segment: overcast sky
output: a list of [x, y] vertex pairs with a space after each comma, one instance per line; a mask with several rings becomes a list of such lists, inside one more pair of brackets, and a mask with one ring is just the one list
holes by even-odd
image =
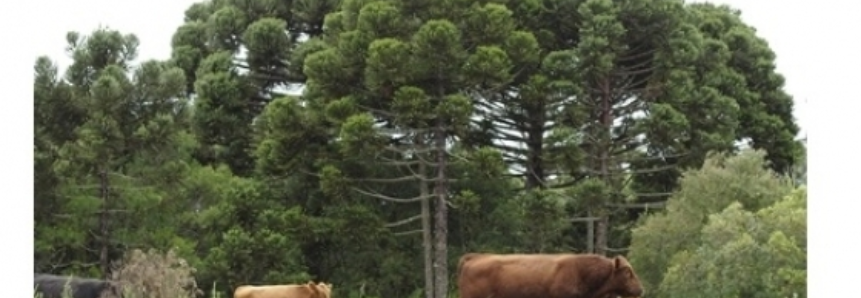
[[[126, 33], [133, 33], [140, 38], [139, 61], [152, 58], [167, 59], [170, 55], [170, 42], [172, 34], [182, 22], [184, 9], [198, 0], [143, 1], [115, 0], [91, 0], [55, 1], [37, 0], [54, 9], [45, 12], [47, 17], [30, 37], [37, 52], [33, 57], [48, 55], [64, 69], [71, 61], [64, 52], [66, 31], [77, 31], [86, 35], [101, 24]], [[744, 21], [756, 28], [760, 36], [766, 39], [777, 54], [777, 70], [786, 77], [786, 90], [795, 98], [795, 115], [802, 129], [800, 136], [804, 136], [809, 119], [807, 100], [816, 98], [817, 89], [825, 88], [823, 80], [816, 77], [810, 67], [815, 67], [813, 61], [840, 59], [840, 57], [829, 56], [810, 49], [810, 38], [798, 38], [802, 36], [808, 37], [816, 27], [811, 25], [811, 21], [823, 25], [834, 24], [841, 18], [832, 15], [815, 13], [809, 2], [804, 1], [750, 0], [720, 0], [711, 2], [728, 4], [741, 10]]]

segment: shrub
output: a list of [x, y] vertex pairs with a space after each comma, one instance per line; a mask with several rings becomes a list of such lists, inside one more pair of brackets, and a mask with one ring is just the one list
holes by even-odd
[[122, 284], [126, 294], [132, 297], [161, 298], [190, 298], [203, 293], [198, 288], [193, 275], [196, 271], [185, 260], [177, 256], [173, 249], [164, 253], [151, 249], [146, 252], [136, 249], [127, 253], [124, 259], [114, 265], [113, 279]]

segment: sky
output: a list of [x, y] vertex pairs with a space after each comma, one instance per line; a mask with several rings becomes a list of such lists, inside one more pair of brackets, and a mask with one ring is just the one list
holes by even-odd
[[[808, 177], [809, 195], [813, 197], [808, 208], [808, 279], [810, 296], [835, 296], [843, 292], [841, 287], [847, 287], [857, 282], [851, 273], [861, 265], [853, 253], [859, 250], [846, 234], [861, 224], [852, 222], [858, 220], [858, 191], [850, 188], [858, 184], [857, 175], [861, 146], [849, 143], [859, 128], [857, 90], [860, 82], [856, 71], [861, 68], [861, 35], [858, 31], [861, 27], [861, 2], [850, 0], [799, 1], [795, 0], [717, 0], [709, 2], [727, 4], [742, 11], [742, 19], [757, 29], [759, 36], [765, 39], [776, 54], [777, 71], [786, 77], [785, 90], [795, 98], [795, 116], [802, 129], [801, 135], [811, 134], [808, 145]], [[32, 76], [21, 74], [32, 71], [36, 56], [47, 55], [64, 68], [71, 62], [64, 52], [66, 31], [76, 31], [87, 34], [101, 25], [137, 35], [140, 40], [139, 61], [149, 59], [167, 59], [170, 55], [170, 39], [175, 30], [182, 22], [184, 10], [196, 0], [85, 0], [63, 1], [36, 0], [32, 1], [7, 1], [0, 5], [0, 27], [3, 31], [3, 43], [0, 48], [6, 59], [0, 71], [8, 72], [0, 82], [3, 88], [0, 120], [10, 122], [0, 125], [5, 144], [18, 144], [3, 147], [6, 151], [0, 155], [0, 178], [9, 188], [4, 190], [4, 202], [17, 202], [0, 208], [0, 217], [9, 220], [20, 220], [21, 224], [0, 224], [1, 235], [20, 235], [20, 239], [5, 246], [0, 263], [21, 265], [3, 266], [0, 270], [12, 270], [8, 276], [23, 279], [17, 283], [22, 291], [30, 291], [24, 268], [32, 268], [32, 242], [22, 241], [32, 238], [32, 207], [8, 208], [14, 204], [30, 204], [31, 200], [21, 199], [32, 196], [32, 117], [32, 101], [17, 99], [32, 98]]]

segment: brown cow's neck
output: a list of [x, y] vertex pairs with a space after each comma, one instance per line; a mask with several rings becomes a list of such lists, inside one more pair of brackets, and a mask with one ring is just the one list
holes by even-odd
[[601, 287], [600, 286], [597, 290], [593, 289], [589, 289], [591, 290], [589, 294], [584, 297], [590, 298], [594, 297], [595, 298], [602, 298], [606, 296], [611, 293], [614, 286], [613, 277], [616, 268], [614, 268], [612, 272], [607, 276]]

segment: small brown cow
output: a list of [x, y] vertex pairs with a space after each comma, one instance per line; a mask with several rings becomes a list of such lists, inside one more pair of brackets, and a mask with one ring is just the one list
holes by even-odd
[[234, 298], [330, 298], [332, 285], [328, 283], [319, 283], [309, 282], [305, 284], [277, 285], [258, 285], [254, 286], [250, 285], [240, 286], [234, 290]]
[[610, 258], [595, 254], [509, 254], [467, 253], [460, 258], [458, 269], [458, 278], [459, 298], [524, 298], [535, 297], [558, 298], [603, 298], [620, 296], [627, 297], [640, 297], [643, 293], [643, 289], [637, 276], [627, 259], [622, 256]]

